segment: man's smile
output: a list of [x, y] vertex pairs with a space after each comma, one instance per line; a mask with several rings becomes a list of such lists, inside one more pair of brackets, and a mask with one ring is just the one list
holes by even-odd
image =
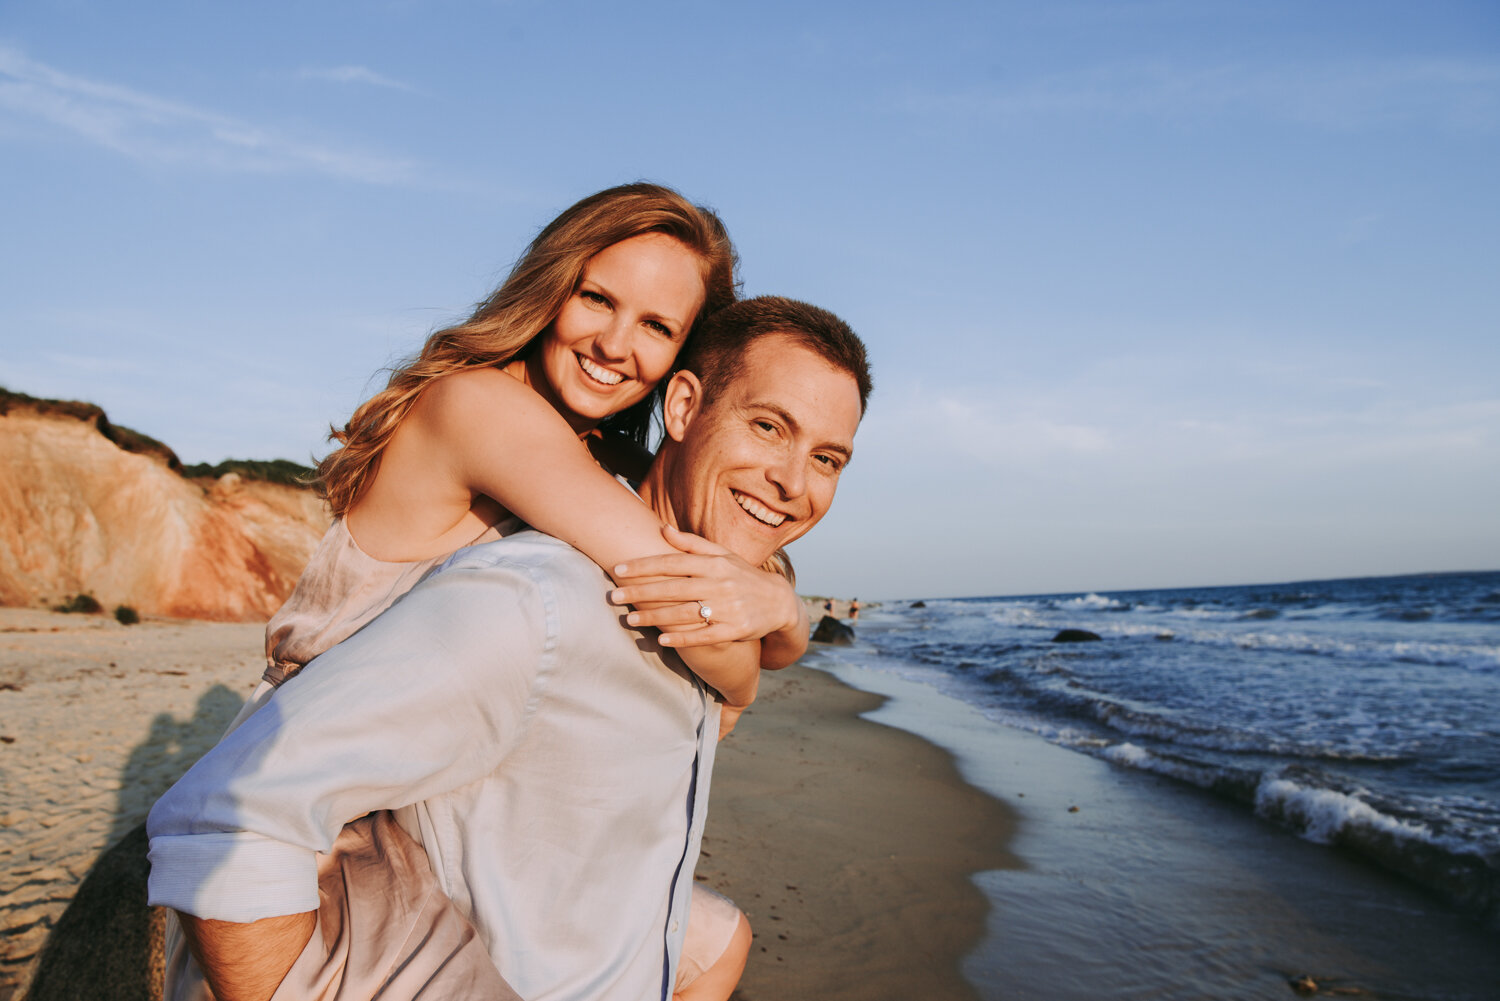
[[731, 492], [737, 504], [748, 513], [759, 521], [772, 527], [779, 527], [787, 518], [786, 514], [773, 511], [753, 498], [733, 490]]
[[582, 355], [575, 352], [580, 367], [585, 374], [594, 381], [609, 386], [617, 385], [624, 380], [624, 376], [620, 373], [604, 368]]

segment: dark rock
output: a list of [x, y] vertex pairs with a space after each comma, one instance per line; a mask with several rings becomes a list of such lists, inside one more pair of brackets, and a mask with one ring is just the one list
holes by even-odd
[[912, 603], [910, 607], [914, 609], [925, 608], [927, 607], [925, 601], [919, 600]]
[[1061, 630], [1052, 638], [1051, 642], [1058, 643], [1069, 643], [1101, 641], [1102, 637], [1091, 631], [1069, 628]]
[[813, 632], [811, 639], [815, 642], [837, 645], [852, 645], [854, 638], [854, 630], [831, 615], [824, 615], [818, 623]]
[[147, 906], [148, 843], [144, 825], [140, 824], [98, 859], [46, 940], [25, 1001], [74, 1001], [85, 997], [97, 1001], [147, 1001], [161, 997], [164, 967], [164, 909]]

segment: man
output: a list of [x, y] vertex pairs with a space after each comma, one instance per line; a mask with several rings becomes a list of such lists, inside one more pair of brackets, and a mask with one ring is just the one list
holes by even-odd
[[[268, 996], [325, 915], [317, 893], [319, 855], [374, 811], [395, 811], [403, 830], [420, 838], [440, 900], [465, 914], [502, 975], [522, 998], [665, 999], [674, 980], [706, 807], [720, 708], [702, 684], [648, 636], [622, 628], [608, 579], [588, 559], [554, 538], [525, 532], [461, 552], [378, 619], [289, 682], [169, 791], [152, 811], [151, 901], [177, 909], [219, 996]], [[755, 566], [817, 523], [831, 502], [871, 388], [863, 345], [833, 314], [790, 300], [763, 297], [716, 313], [695, 336], [664, 396], [665, 439], [639, 494], [665, 522], [706, 537]], [[268, 973], [259, 954], [289, 957]], [[492, 996], [502, 988], [486, 982], [470, 996]], [[426, 935], [420, 914], [409, 927]], [[387, 920], [368, 934], [390, 934]], [[343, 935], [323, 928], [323, 942]]]

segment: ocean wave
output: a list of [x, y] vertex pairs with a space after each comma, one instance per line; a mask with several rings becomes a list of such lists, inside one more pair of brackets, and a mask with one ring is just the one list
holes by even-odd
[[1255, 796], [1256, 814], [1294, 829], [1308, 840], [1323, 844], [1334, 844], [1346, 830], [1362, 829], [1401, 838], [1433, 843], [1433, 833], [1427, 825], [1390, 816], [1375, 809], [1355, 795], [1327, 788], [1305, 786], [1284, 777], [1268, 775], [1260, 783]]
[[1442, 894], [1452, 900], [1493, 919], [1500, 910], [1500, 852], [1457, 835], [1438, 836], [1426, 822], [1396, 817], [1377, 809], [1357, 795], [1325, 788], [1307, 786], [1278, 775], [1268, 775], [1257, 790], [1255, 805], [1257, 815], [1287, 827], [1309, 840], [1350, 850]]
[[1181, 756], [1151, 751], [1129, 742], [1107, 745], [1099, 755], [1115, 764], [1163, 775], [1242, 802], [1250, 802], [1260, 773], [1249, 769], [1233, 769], [1194, 760]]
[[1438, 833], [1430, 820], [1395, 816], [1367, 802], [1358, 791], [1341, 790], [1295, 780], [1278, 768], [1261, 774], [1248, 769], [1234, 769], [1154, 751], [1126, 742], [1093, 750], [1100, 757], [1118, 765], [1162, 775], [1251, 806], [1258, 817], [1277, 824], [1314, 843], [1341, 847], [1414, 881], [1491, 920], [1500, 917], [1500, 851], [1476, 831]]
[[1128, 611], [1133, 607], [1130, 603], [1095, 593], [1090, 593], [1083, 596], [1055, 602], [1052, 606], [1059, 609], [1098, 611]]

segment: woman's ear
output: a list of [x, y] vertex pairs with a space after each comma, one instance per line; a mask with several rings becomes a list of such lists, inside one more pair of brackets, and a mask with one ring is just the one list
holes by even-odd
[[671, 377], [665, 392], [663, 404], [663, 426], [668, 437], [677, 442], [682, 442], [688, 427], [701, 409], [703, 402], [703, 388], [701, 382], [695, 374], [686, 370], [680, 370]]

